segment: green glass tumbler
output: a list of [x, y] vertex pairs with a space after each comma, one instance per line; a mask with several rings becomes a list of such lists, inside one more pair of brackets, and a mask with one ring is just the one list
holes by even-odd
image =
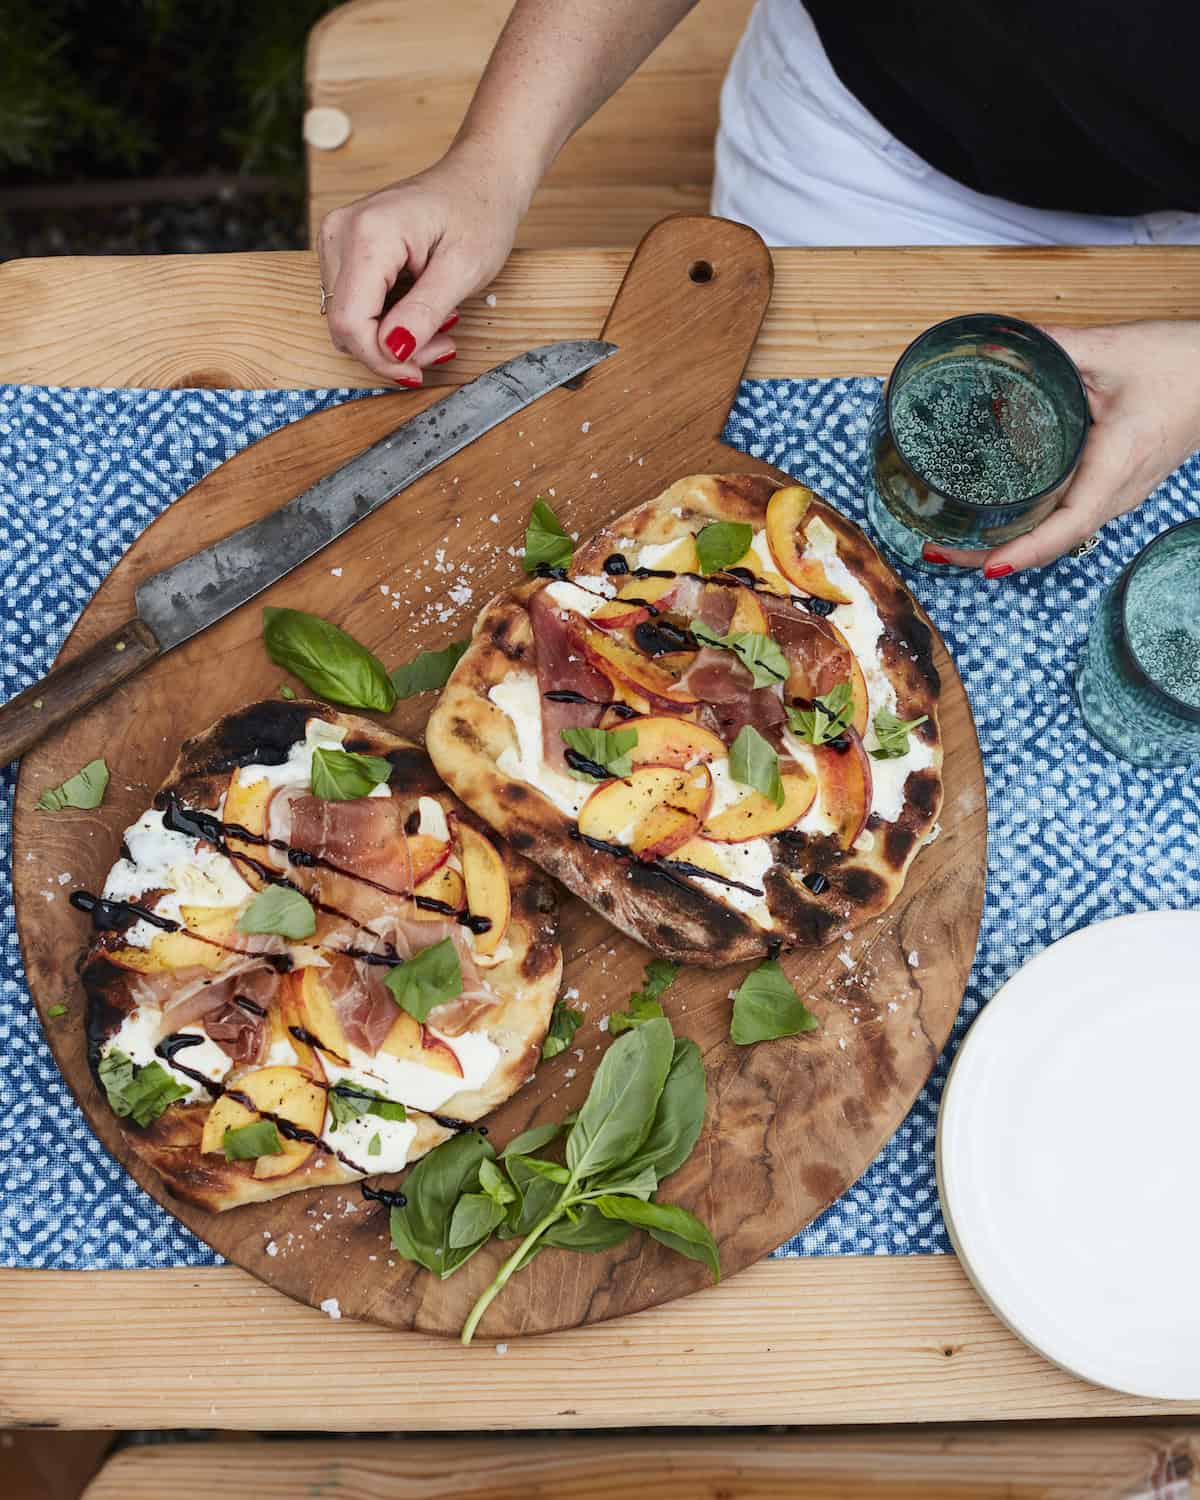
[[922, 548], [926, 542], [958, 549], [988, 550], [1032, 530], [1057, 506], [1073, 476], [1083, 450], [1089, 419], [1087, 392], [1073, 361], [1053, 339], [1031, 324], [1004, 315], [982, 314], [952, 318], [929, 329], [908, 346], [893, 370], [872, 419], [868, 445], [870, 471], [866, 503], [872, 529], [888, 551], [907, 565], [923, 567]]
[[1132, 562], [1104, 598], [1085, 645], [1076, 683], [1082, 716], [1087, 727], [1109, 750], [1133, 764], [1163, 766], [1200, 762], [1200, 519], [1179, 523], [1152, 541]]

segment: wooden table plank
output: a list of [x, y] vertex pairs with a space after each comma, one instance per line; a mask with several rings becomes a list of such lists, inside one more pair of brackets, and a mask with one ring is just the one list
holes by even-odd
[[204, 1442], [130, 1447], [115, 1456], [87, 1490], [82, 1500], [204, 1500], [216, 1494], [253, 1495], [259, 1500], [285, 1500], [319, 1494], [329, 1500], [594, 1500], [654, 1493], [659, 1500], [855, 1500], [956, 1500], [1003, 1495], [1008, 1500], [1083, 1500], [1151, 1493], [1184, 1499], [1193, 1493], [1190, 1478], [1200, 1466], [1200, 1429], [1136, 1423], [1045, 1429], [947, 1429], [770, 1435], [677, 1436], [527, 1439], [412, 1439], [397, 1441]]
[[833, 1424], [1151, 1415], [1178, 1417], [1200, 1405], [1154, 1402], [1101, 1390], [1052, 1367], [1008, 1333], [979, 1300], [952, 1256], [763, 1262], [717, 1288], [639, 1315], [541, 1338], [471, 1346], [338, 1320], [291, 1302], [235, 1268], [186, 1271], [0, 1273], [0, 1421], [17, 1425], [51, 1422], [71, 1427], [149, 1426], [371, 1431], [767, 1424]]
[[[628, 1320], [512, 1346], [506, 1355], [329, 1321], [280, 1297], [237, 1270], [67, 1273], [0, 1271], [0, 1419], [11, 1424], [452, 1429], [461, 1425], [563, 1427], [645, 1424], [828, 1423], [1122, 1415], [1200, 1410], [1138, 1400], [1084, 1385], [1026, 1350], [979, 1301], [951, 1257], [765, 1262], [712, 1292]], [[318, 310], [316, 260], [307, 253], [16, 261], [0, 266], [0, 379], [50, 384], [270, 386], [370, 385], [372, 379], [330, 348]], [[775, 296], [748, 371], [754, 376], [884, 373], [915, 332], [952, 312], [997, 308], [1039, 319], [1085, 322], [1137, 317], [1200, 316], [1200, 251], [1141, 246], [1122, 250], [784, 250], [776, 252]], [[494, 285], [495, 306], [474, 298], [458, 330], [460, 358], [437, 373], [439, 383], [463, 380], [536, 342], [597, 333], [628, 258], [624, 252], [518, 252]], [[137, 1330], [138, 1359], [129, 1359], [130, 1330]]]
[[[376, 378], [331, 348], [320, 316], [316, 259], [308, 251], [214, 256], [55, 258], [10, 262], [0, 267], [0, 379], [33, 383], [153, 386], [372, 386]], [[940, 318], [966, 311], [1009, 311], [1036, 320], [1088, 323], [1143, 317], [1200, 317], [1200, 250], [1184, 247], [1133, 247], [1117, 249], [795, 249], [774, 251], [776, 274], [773, 300], [747, 372], [751, 377], [885, 373], [912, 336]], [[455, 334], [460, 357], [429, 377], [438, 383], [459, 383], [536, 343], [597, 334], [629, 258], [626, 251], [517, 251], [493, 285], [494, 307], [479, 297], [468, 302]]]

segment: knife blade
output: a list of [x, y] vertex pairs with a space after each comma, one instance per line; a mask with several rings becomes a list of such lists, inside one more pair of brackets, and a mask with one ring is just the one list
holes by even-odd
[[511, 416], [616, 353], [616, 345], [597, 340], [577, 340], [539, 347], [496, 367], [426, 408], [284, 505], [142, 582], [135, 591], [137, 617], [0, 708], [0, 766], [22, 753], [51, 730], [100, 699], [150, 661], [188, 639], [259, 594], [432, 469]]

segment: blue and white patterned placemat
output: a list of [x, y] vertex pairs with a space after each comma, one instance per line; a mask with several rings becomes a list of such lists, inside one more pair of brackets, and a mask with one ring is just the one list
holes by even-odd
[[[1196, 455], [1138, 511], [1106, 527], [1101, 545], [1086, 560], [999, 582], [913, 575], [913, 587], [937, 623], [967, 684], [985, 756], [990, 811], [988, 888], [978, 955], [951, 1046], [906, 1121], [856, 1186], [777, 1254], [899, 1254], [950, 1250], [937, 1202], [933, 1155], [937, 1103], [953, 1047], [986, 999], [1028, 958], [1067, 932], [1104, 918], [1141, 909], [1200, 907], [1200, 788], [1195, 770], [1135, 770], [1098, 747], [1081, 727], [1070, 687], [1074, 666], [1103, 588], [1150, 538], [1174, 522], [1200, 514], [1200, 455]], [[4, 605], [0, 698], [7, 699], [43, 674], [87, 600], [138, 533], [173, 499], [246, 444], [296, 418], [362, 393], [74, 390], [0, 386], [0, 568]], [[14, 928], [11, 871], [12, 767], [0, 773], [0, 1265], [97, 1268], [219, 1264], [219, 1259], [134, 1185], [94, 1137], [62, 1082], [31, 1011]], [[859, 521], [867, 418], [880, 386], [875, 379], [746, 382], [739, 391], [726, 440], [806, 481]]]

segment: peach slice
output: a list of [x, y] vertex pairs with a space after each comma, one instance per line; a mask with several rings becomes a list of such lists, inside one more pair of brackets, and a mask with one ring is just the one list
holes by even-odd
[[872, 777], [870, 760], [856, 731], [852, 728], [845, 731], [848, 748], [840, 751], [827, 744], [814, 748], [824, 812], [835, 823], [835, 833], [843, 849], [849, 849], [863, 830], [869, 814], [872, 797]]
[[702, 764], [680, 773], [681, 780], [678, 791], [673, 790], [637, 823], [630, 845], [639, 858], [647, 861], [668, 856], [697, 833], [711, 804], [713, 793], [712, 779], [706, 765]]
[[670, 857], [674, 861], [689, 863], [717, 875], [728, 877], [730, 872], [719, 845], [702, 836], [695, 836], [675, 850]]
[[[463, 875], [447, 862], [415, 888], [413, 895], [433, 899], [450, 907], [455, 911], [460, 911], [466, 906], [466, 890]], [[417, 906], [411, 915], [418, 920], [446, 920], [446, 913], [426, 910]]]
[[283, 1041], [296, 1053], [296, 1065], [310, 1076], [324, 1078], [324, 1071], [319, 1056], [311, 1044], [302, 1040], [293, 1033], [292, 1028], [315, 1035], [306, 1024], [306, 1014], [302, 997], [304, 975], [310, 970], [295, 970], [282, 978], [278, 1000], [269, 1010], [266, 1023], [267, 1031], [266, 1041], [269, 1048]]
[[803, 594], [841, 604], [853, 602], [848, 596], [831, 583], [819, 561], [803, 558], [797, 539], [798, 530], [816, 495], [807, 486], [795, 485], [776, 490], [768, 503], [766, 527], [769, 549], [784, 576]]
[[628, 847], [647, 859], [660, 857], [688, 840], [697, 831], [712, 799], [712, 782], [706, 766], [702, 764], [690, 770], [658, 765], [641, 766], [624, 779], [608, 782], [592, 793], [579, 813], [578, 826], [583, 836]]
[[766, 635], [769, 631], [769, 623], [766, 613], [754, 592], [749, 589], [739, 589], [737, 600], [728, 633], [733, 634], [750, 633]]
[[681, 704], [690, 705], [697, 703], [695, 697], [678, 686], [677, 680], [655, 662], [643, 656], [627, 643], [585, 623], [580, 633], [582, 648], [589, 659], [608, 676], [633, 689], [655, 706], [675, 707]]
[[418, 833], [407, 837], [408, 849], [411, 866], [411, 877], [414, 888], [419, 886], [444, 865], [449, 858], [453, 847], [451, 841], [437, 838], [431, 835]]
[[296, 1009], [298, 1021], [288, 1024], [298, 1024], [326, 1050], [335, 1061], [349, 1059], [349, 1045], [327, 987], [318, 968], [307, 967], [294, 976], [298, 981], [289, 996]]
[[[216, 1100], [206, 1117], [201, 1140], [201, 1152], [223, 1153], [225, 1130], [241, 1128], [265, 1114], [284, 1120], [314, 1135], [319, 1135], [324, 1122], [326, 1099], [323, 1070], [319, 1083], [295, 1066], [264, 1067], [246, 1074], [229, 1086], [238, 1097], [227, 1094]], [[294, 1172], [312, 1155], [316, 1147], [312, 1142], [288, 1139], [281, 1134], [282, 1153], [260, 1157], [253, 1164], [253, 1174], [258, 1179], [276, 1178]]]
[[[260, 838], [266, 834], [268, 806], [275, 789], [264, 777], [246, 784], [242, 779], [243, 771], [237, 769], [231, 777], [222, 811], [222, 820], [226, 825], [239, 827]], [[266, 883], [250, 863], [271, 864], [270, 852], [261, 844], [230, 836], [225, 839], [231, 853], [248, 856], [246, 860], [234, 859], [235, 866], [244, 881], [254, 889], [261, 889]]]
[[719, 736], [703, 727], [678, 717], [662, 715], [631, 721], [627, 727], [636, 728], [639, 740], [630, 755], [634, 766], [651, 765], [685, 768], [699, 762], [708, 762], [727, 755], [727, 748]]
[[459, 837], [467, 906], [473, 915], [490, 919], [491, 927], [485, 932], [474, 937], [477, 952], [488, 955], [494, 954], [502, 941], [508, 928], [511, 911], [511, 903], [509, 883], [503, 861], [488, 838], [466, 823], [461, 821], [455, 825]]
[[710, 819], [702, 826], [703, 837], [719, 843], [736, 843], [769, 836], [792, 826], [805, 814], [815, 798], [817, 787], [817, 779], [802, 768], [783, 772], [781, 777], [784, 793], [783, 805], [778, 807], [761, 792], [751, 791], [741, 800]]
[[177, 932], [161, 932], [154, 937], [148, 947], [120, 946], [105, 950], [104, 957], [118, 967], [141, 973], [156, 973], [193, 966], [219, 970], [230, 958], [222, 948], [192, 938], [184, 929]]
[[398, 1009], [396, 1019], [382, 1044], [380, 1051], [402, 1060], [459, 1078], [463, 1076], [462, 1067], [453, 1049], [443, 1040], [435, 1036], [423, 1025], [405, 1011]]

